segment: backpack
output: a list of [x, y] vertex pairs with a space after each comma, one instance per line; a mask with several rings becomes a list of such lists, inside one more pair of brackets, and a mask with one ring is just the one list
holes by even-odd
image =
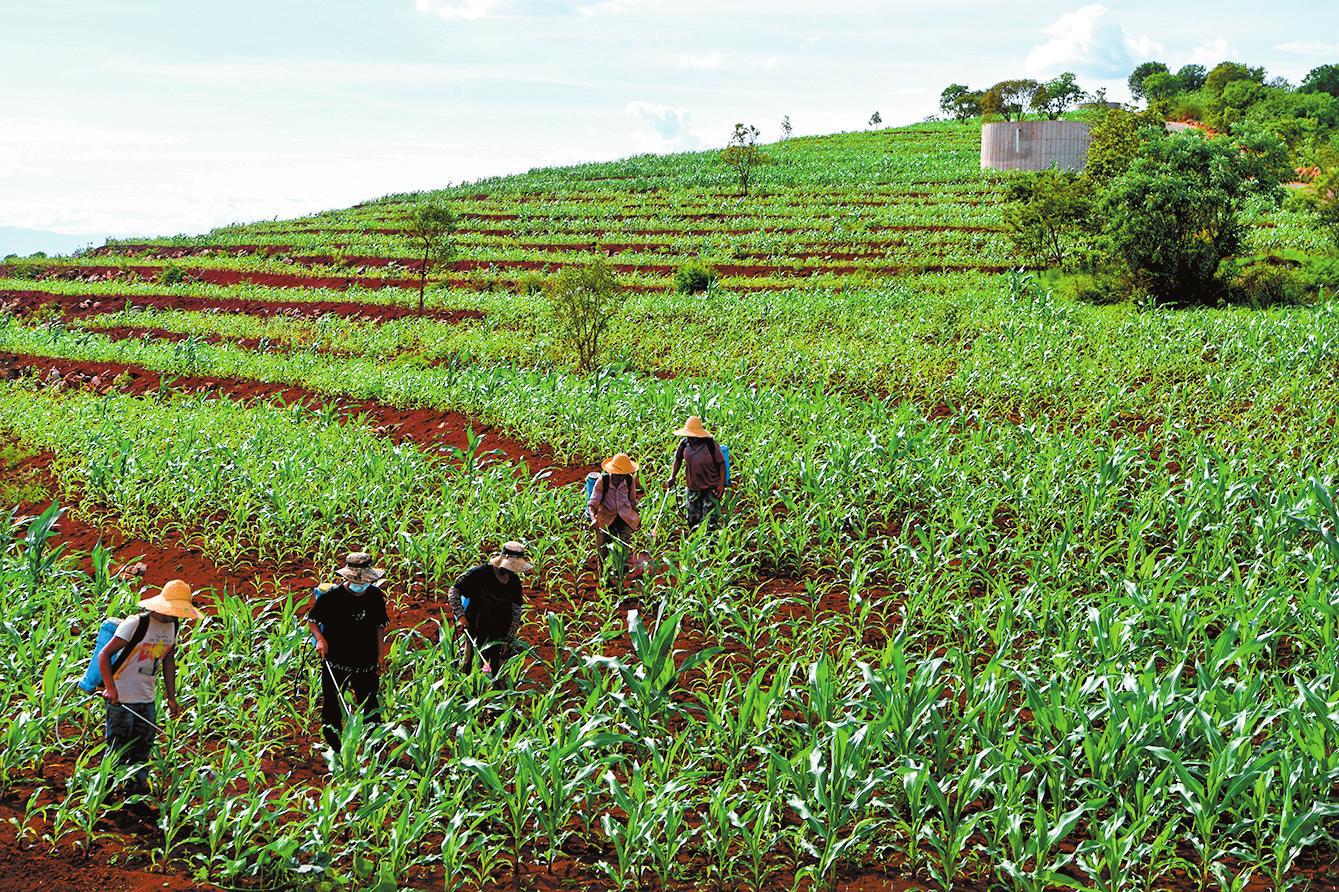
[[[76, 684], [80, 689], [91, 694], [96, 692], [104, 683], [99, 664], [99, 657], [102, 651], [113, 638], [122, 621], [120, 618], [109, 616], [100, 624], [90, 663], [84, 677]], [[150, 623], [148, 611], [142, 611], [137, 615], [138, 622], [127, 645], [111, 657], [112, 678], [115, 679], [146, 635]], [[178, 628], [179, 620], [173, 618], [174, 629]]]

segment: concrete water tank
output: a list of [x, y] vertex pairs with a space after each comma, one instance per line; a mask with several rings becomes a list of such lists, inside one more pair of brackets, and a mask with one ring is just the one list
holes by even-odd
[[1063, 169], [1080, 170], [1084, 167], [1091, 138], [1089, 124], [1078, 121], [1033, 120], [1033, 121], [987, 123], [982, 127], [981, 168], [1004, 170], [1045, 170], [1055, 166]]

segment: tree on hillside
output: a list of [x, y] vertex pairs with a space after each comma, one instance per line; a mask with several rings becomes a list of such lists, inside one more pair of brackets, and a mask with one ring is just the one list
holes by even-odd
[[791, 137], [793, 131], [793, 127], [789, 115], [787, 114], [783, 116], [780, 126], [783, 140]]
[[747, 196], [754, 167], [766, 160], [756, 143], [761, 133], [756, 126], [737, 123], [727, 145], [721, 152], [721, 160], [734, 170], [739, 179], [741, 196]]
[[1156, 72], [1143, 79], [1142, 90], [1144, 95], [1151, 107], [1156, 106], [1165, 114], [1165, 107], [1168, 102], [1183, 91], [1179, 77], [1165, 72]]
[[1183, 66], [1178, 70], [1175, 76], [1180, 85], [1181, 92], [1190, 92], [1200, 89], [1204, 85], [1208, 70], [1202, 65], [1192, 63]]
[[1339, 97], [1339, 64], [1325, 64], [1312, 69], [1303, 79], [1298, 88], [1298, 92], [1307, 93], [1326, 93], [1332, 96]]
[[960, 84], [951, 84], [941, 92], [939, 108], [946, 117], [951, 117], [958, 121], [964, 121], [981, 114], [981, 93]]
[[882, 117], [879, 111], [875, 110], [870, 117], [867, 124], [871, 127], [878, 127], [882, 122]]
[[1066, 112], [1079, 102], [1084, 93], [1077, 83], [1074, 72], [1065, 72], [1057, 77], [1038, 86], [1031, 96], [1029, 105], [1032, 109], [1050, 120], [1057, 120]]
[[418, 309], [422, 311], [425, 305], [426, 284], [432, 268], [436, 263], [449, 261], [455, 252], [454, 238], [456, 227], [456, 219], [445, 203], [438, 201], [430, 201], [417, 206], [410, 216], [407, 232], [421, 255], [419, 278]]
[[1265, 76], [1265, 70], [1261, 67], [1252, 68], [1240, 63], [1230, 62], [1221, 62], [1211, 70], [1206, 77], [1204, 87], [1215, 96], [1221, 96], [1227, 85], [1235, 81], [1247, 80], [1262, 84]]
[[1276, 203], [1281, 199], [1280, 183], [1290, 170], [1286, 148], [1276, 136], [1252, 134], [1209, 139], [1195, 133], [1176, 133], [1147, 140], [1127, 169], [1108, 184], [1099, 201], [1097, 217], [1104, 221], [1104, 233], [1112, 258], [1124, 268], [1127, 278], [1146, 293], [1158, 298], [1186, 303], [1213, 302], [1225, 292], [1219, 273], [1220, 264], [1240, 253], [1245, 225], [1242, 218], [1248, 198], [1258, 195]]
[[1100, 186], [1115, 178], [1125, 171], [1138, 152], [1145, 138], [1161, 129], [1162, 123], [1158, 114], [1149, 112], [1135, 113], [1122, 108], [1104, 110], [1090, 129], [1090, 143], [1083, 173], [1085, 177]]
[[1023, 115], [1039, 85], [1034, 79], [1013, 79], [999, 82], [987, 90], [982, 96], [981, 105], [983, 114], [1003, 117], [1006, 121], [1022, 119]]
[[553, 330], [559, 343], [575, 355], [578, 370], [586, 374], [599, 367], [599, 360], [604, 347], [604, 337], [610, 325], [616, 320], [627, 295], [620, 286], [611, 268], [603, 260], [597, 260], [588, 266], [569, 266], [562, 270], [548, 287], [547, 298], [553, 321]]
[[1050, 170], [1013, 179], [1009, 187], [1009, 197], [1017, 203], [1006, 211], [1006, 229], [1016, 249], [1035, 266], [1061, 266], [1077, 251], [1089, 231], [1093, 202], [1093, 182], [1070, 171]]
[[1142, 99], [1145, 97], [1143, 83], [1151, 75], [1157, 73], [1169, 73], [1169, 67], [1164, 63], [1153, 60], [1139, 64], [1132, 72], [1127, 81], [1132, 97], [1136, 99]]

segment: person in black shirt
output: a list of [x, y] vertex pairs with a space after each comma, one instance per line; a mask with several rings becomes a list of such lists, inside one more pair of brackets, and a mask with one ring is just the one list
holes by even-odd
[[475, 655], [471, 640], [481, 648], [485, 672], [500, 679], [502, 665], [511, 654], [513, 641], [521, 626], [523, 611], [522, 587], [519, 575], [533, 570], [533, 565], [526, 560], [526, 546], [522, 542], [511, 541], [504, 544], [500, 552], [487, 562], [470, 570], [460, 577], [448, 592], [448, 602], [458, 628], [466, 632], [461, 671], [466, 674], [472, 670]]
[[339, 751], [345, 706], [341, 692], [352, 691], [362, 708], [366, 722], [373, 723], [380, 719], [379, 674], [384, 664], [384, 634], [389, 622], [384, 594], [378, 585], [386, 571], [373, 567], [369, 554], [356, 552], [347, 556], [345, 566], [337, 571], [343, 581], [332, 586], [322, 586], [307, 618], [322, 664], [322, 689], [321, 714], [325, 740], [335, 753]]

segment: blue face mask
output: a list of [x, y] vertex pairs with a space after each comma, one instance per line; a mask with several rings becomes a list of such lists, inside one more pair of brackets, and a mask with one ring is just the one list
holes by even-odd
[[367, 583], [350, 583], [347, 587], [352, 592], [358, 594], [365, 592], [371, 585]]

